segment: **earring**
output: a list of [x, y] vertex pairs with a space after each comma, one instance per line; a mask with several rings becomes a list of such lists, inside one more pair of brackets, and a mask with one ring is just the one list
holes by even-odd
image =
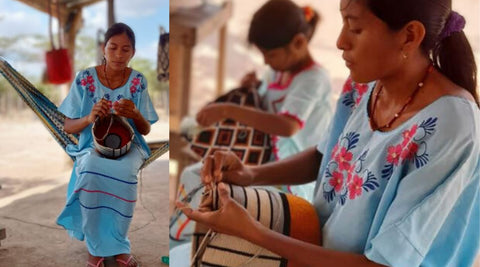
[[407, 59], [407, 57], [408, 57], [406, 53], [402, 52], [402, 55], [403, 59]]
[[102, 63], [104, 65], [106, 65], [106, 60], [105, 56], [103, 56]]

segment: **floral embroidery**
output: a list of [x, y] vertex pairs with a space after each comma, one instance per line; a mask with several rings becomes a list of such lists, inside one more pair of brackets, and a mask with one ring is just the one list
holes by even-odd
[[339, 153], [335, 156], [335, 160], [338, 164], [340, 172], [341, 171], [350, 169], [350, 161], [352, 160], [353, 156], [353, 155], [350, 151], [349, 153], [345, 147], [342, 147], [340, 153]]
[[333, 175], [332, 179], [329, 180], [330, 185], [334, 188], [335, 192], [340, 192], [343, 186], [343, 177], [342, 173], [338, 172], [334, 172]]
[[88, 95], [92, 98], [94, 97], [94, 93], [96, 89], [95, 82], [95, 81], [92, 74], [91, 74], [89, 70], [85, 70], [87, 71], [82, 72], [76, 80], [77, 87], [78, 86], [79, 86], [88, 91]]
[[398, 165], [401, 153], [402, 153], [402, 146], [400, 145], [396, 145], [398, 146], [392, 146], [388, 147], [388, 151], [387, 160], [388, 162], [394, 165]]
[[351, 78], [352, 77], [349, 77], [344, 85], [342, 92], [343, 97], [342, 102], [345, 106], [353, 108], [359, 105], [363, 97], [368, 90], [368, 84], [355, 83]]
[[340, 204], [344, 205], [348, 199], [352, 200], [362, 195], [362, 193], [372, 191], [379, 187], [377, 180], [373, 173], [363, 167], [368, 151], [363, 152], [357, 160], [353, 161], [353, 151], [357, 146], [360, 137], [359, 133], [351, 132], [341, 138], [339, 142], [334, 147], [332, 151], [331, 160], [327, 166], [325, 176], [328, 180], [323, 185], [323, 194], [325, 199], [329, 202], [331, 202], [338, 197]]
[[429, 155], [427, 152], [427, 144], [424, 139], [428, 136], [433, 134], [436, 126], [437, 118], [430, 118], [425, 120], [419, 125], [415, 124], [410, 129], [403, 132], [402, 135], [403, 139], [400, 144], [389, 146], [387, 156], [387, 164], [385, 164], [381, 172], [382, 174], [382, 178], [389, 180], [393, 174], [394, 167], [399, 165], [400, 163], [413, 162], [416, 168], [420, 168], [427, 164], [429, 160]]
[[350, 183], [348, 187], [349, 191], [349, 199], [354, 199], [362, 194], [363, 179], [357, 175], [356, 175], [353, 177], [353, 181]]
[[143, 92], [146, 88], [144, 83], [141, 82], [143, 78], [142, 74], [138, 73], [137, 73], [135, 77], [133, 78], [132, 79], [129, 86], [130, 92], [132, 96], [132, 98], [135, 98], [138, 94], [139, 93]]

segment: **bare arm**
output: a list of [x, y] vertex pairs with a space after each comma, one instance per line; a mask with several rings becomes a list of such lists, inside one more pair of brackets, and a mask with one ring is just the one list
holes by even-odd
[[317, 151], [315, 146], [292, 156], [277, 162], [273, 162], [253, 167], [243, 165], [239, 158], [232, 151], [216, 151], [214, 155], [206, 158], [201, 173], [202, 182], [208, 185], [213, 181], [218, 182], [223, 181], [229, 183], [245, 186], [254, 185], [302, 184], [310, 182], [316, 179], [318, 173], [322, 155]]
[[197, 120], [201, 125], [206, 126], [210, 125], [214, 123], [228, 118], [250, 126], [256, 129], [272, 135], [287, 136], [293, 135], [301, 129], [301, 124], [293, 118], [284, 115], [274, 114], [257, 109], [228, 103], [216, 103], [205, 106], [197, 115]]
[[315, 147], [312, 147], [282, 160], [261, 165], [251, 167], [253, 175], [253, 181], [252, 185], [267, 185], [290, 184], [304, 184], [315, 180], [317, 176], [322, 157], [321, 153], [318, 152]]
[[298, 264], [298, 266], [333, 266], [344, 267], [363, 266], [367, 267], [372, 266], [383, 266], [367, 259], [364, 255], [360, 254], [325, 249], [323, 247], [295, 239], [273, 231], [260, 224], [260, 223], [256, 221], [250, 231], [246, 231], [244, 238], [249, 241], [273, 252]]
[[76, 134], [82, 131], [86, 127], [95, 121], [96, 117], [104, 117], [109, 114], [109, 109], [108, 102], [104, 99], [102, 99], [94, 105], [89, 115], [76, 119], [66, 118], [64, 124], [64, 128], [67, 133], [72, 134]]

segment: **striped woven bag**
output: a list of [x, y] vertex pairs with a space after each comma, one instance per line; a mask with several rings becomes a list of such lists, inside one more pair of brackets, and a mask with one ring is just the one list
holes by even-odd
[[[321, 231], [319, 221], [314, 208], [308, 201], [290, 194], [286, 194], [280, 191], [276, 192], [258, 188], [244, 187], [229, 185], [231, 197], [246, 208], [248, 212], [265, 226], [275, 231], [294, 238], [314, 244], [321, 245]], [[213, 233], [203, 225], [197, 223], [192, 241], [192, 266], [219, 266], [236, 267], [241, 266], [264, 267], [295, 266], [295, 264], [267, 250], [240, 238], [223, 234]], [[213, 210], [218, 204], [217, 194], [213, 194]]]

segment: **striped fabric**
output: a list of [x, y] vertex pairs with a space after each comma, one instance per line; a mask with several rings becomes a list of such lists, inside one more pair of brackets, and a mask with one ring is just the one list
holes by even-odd
[[[275, 192], [257, 188], [252, 188], [230, 185], [230, 196], [246, 208], [250, 214], [264, 225], [277, 232], [308, 242], [320, 245], [321, 241], [320, 227], [318, 218], [312, 205], [305, 200], [290, 194], [286, 194], [282, 192]], [[294, 266], [285, 259], [269, 251], [240, 238], [222, 234], [217, 234], [212, 238], [207, 238], [204, 246], [201, 245], [208, 230], [206, 227], [200, 224], [196, 224], [195, 231], [192, 241], [192, 257], [197, 254], [197, 258], [192, 258], [194, 266], [257, 266], [262, 267], [285, 266]], [[214, 203], [218, 203], [218, 199], [214, 199]]]

